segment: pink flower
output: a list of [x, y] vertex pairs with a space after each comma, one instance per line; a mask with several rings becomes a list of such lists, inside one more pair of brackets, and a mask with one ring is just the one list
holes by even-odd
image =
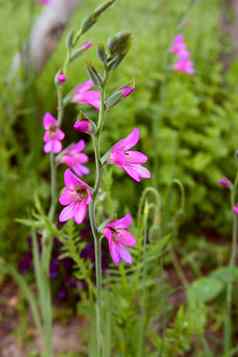
[[86, 42], [82, 44], [81, 49], [88, 50], [86, 49], [90, 49], [93, 45], [91, 41], [86, 41]]
[[237, 203], [234, 207], [233, 205], [233, 213], [237, 215], [238, 215], [238, 205]]
[[92, 80], [87, 80], [87, 81], [83, 83], [75, 88], [73, 97], [72, 101], [76, 103], [83, 104], [85, 104], [93, 107], [97, 110], [99, 110], [100, 106], [100, 92], [98, 91], [90, 90], [93, 88], [94, 84]]
[[47, 153], [51, 152], [52, 153], [58, 153], [62, 150], [62, 146], [61, 142], [64, 138], [64, 133], [59, 127], [57, 121], [50, 113], [46, 113], [43, 118], [43, 125], [45, 130], [44, 139], [45, 144], [44, 147], [44, 152]]
[[191, 60], [187, 59], [179, 59], [174, 65], [173, 67], [175, 71], [182, 73], [191, 74], [195, 73], [194, 72], [193, 64]]
[[126, 86], [125, 86], [121, 88], [121, 95], [124, 97], [126, 97], [132, 94], [133, 92], [134, 94], [135, 89], [134, 87]]
[[110, 254], [114, 263], [117, 265], [122, 261], [124, 261], [129, 264], [133, 263], [132, 262], [132, 257], [128, 251], [128, 247], [133, 247], [136, 243], [134, 236], [128, 231], [128, 227], [132, 224], [132, 218], [129, 213], [120, 219], [112, 221], [107, 224], [106, 225], [103, 230], [103, 234], [108, 242]]
[[84, 140], [80, 140], [79, 142], [75, 143], [72, 144], [65, 149], [60, 156], [60, 157], [58, 161], [59, 163], [63, 163], [67, 165], [70, 168], [79, 176], [81, 176], [89, 174], [89, 170], [84, 164], [88, 162], [88, 156], [83, 152], [82, 152], [85, 148], [86, 145]]
[[115, 165], [123, 170], [131, 177], [137, 182], [139, 182], [143, 179], [147, 179], [151, 177], [149, 170], [142, 166], [148, 159], [146, 155], [138, 151], [130, 151], [129, 149], [138, 143], [140, 136], [140, 132], [138, 128], [134, 128], [130, 134], [126, 138], [122, 139], [112, 147], [108, 161], [110, 163]]
[[88, 206], [92, 200], [92, 191], [90, 187], [83, 181], [79, 178], [69, 169], [67, 169], [64, 174], [64, 179], [65, 187], [59, 198], [59, 201], [61, 205], [65, 206], [61, 212], [59, 217], [59, 221], [64, 222], [73, 219], [77, 224], [81, 224], [84, 220], [87, 214]]
[[180, 34], [176, 36], [174, 40], [170, 49], [170, 52], [175, 54], [178, 55], [183, 51], [186, 50], [186, 45], [184, 40], [184, 36], [181, 34]]
[[64, 73], [62, 72], [61, 72], [57, 74], [56, 77], [56, 82], [59, 84], [63, 84], [65, 83], [67, 79]]
[[232, 187], [232, 184], [230, 180], [226, 177], [222, 177], [222, 178], [218, 180], [218, 184], [222, 187], [226, 189], [228, 189]]
[[86, 119], [80, 119], [78, 120], [74, 123], [73, 128], [78, 132], [87, 133], [87, 134], [91, 133], [93, 128], [92, 127], [92, 122], [91, 124], [90, 120]]

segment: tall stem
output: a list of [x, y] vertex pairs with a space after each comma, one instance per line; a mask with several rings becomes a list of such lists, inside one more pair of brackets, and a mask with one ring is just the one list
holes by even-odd
[[92, 140], [95, 159], [96, 173], [95, 182], [94, 186], [93, 199], [89, 207], [89, 217], [90, 225], [94, 241], [95, 262], [96, 280], [96, 334], [97, 356], [98, 357], [104, 356], [104, 351], [102, 329], [102, 300], [101, 296], [102, 290], [102, 279], [101, 256], [101, 244], [98, 237], [98, 232], [96, 220], [95, 209], [95, 204], [100, 187], [101, 182], [102, 166], [100, 160], [101, 154], [100, 149], [100, 145], [101, 133], [103, 128], [104, 118], [104, 105], [105, 91], [104, 86], [101, 90], [101, 101], [96, 132], [95, 134], [92, 134]]
[[[228, 283], [227, 289], [226, 304], [225, 328], [224, 335], [224, 342], [225, 356], [229, 356], [232, 346], [232, 303], [233, 283], [233, 279], [231, 278]], [[229, 266], [232, 269], [235, 265], [236, 258], [237, 254], [237, 249], [238, 227], [238, 222], [237, 215], [233, 213], [233, 227], [232, 236], [231, 253], [230, 257]], [[234, 205], [235, 205], [237, 185], [238, 185], [238, 171], [235, 180], [234, 185], [231, 192], [231, 209], [232, 211]], [[232, 273], [231, 271], [231, 275], [232, 277]]]

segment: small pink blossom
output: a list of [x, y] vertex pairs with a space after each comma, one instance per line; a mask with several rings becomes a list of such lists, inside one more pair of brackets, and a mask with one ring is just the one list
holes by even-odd
[[61, 72], [57, 74], [56, 77], [56, 81], [57, 83], [62, 85], [63, 84], [65, 83], [67, 79], [64, 73], [62, 72]]
[[125, 86], [121, 88], [121, 95], [124, 97], [126, 97], [132, 94], [133, 92], [134, 94], [135, 89], [134, 87], [126, 86]]
[[73, 128], [78, 132], [87, 133], [87, 134], [91, 133], [93, 128], [92, 129], [92, 124], [90, 120], [86, 119], [80, 119], [78, 120], [74, 123]]
[[81, 49], [82, 49], [86, 50], [91, 48], [93, 45], [91, 41], [87, 41], [81, 45]]
[[63, 163], [65, 164], [71, 169], [79, 176], [83, 176], [89, 174], [89, 170], [84, 164], [88, 162], [88, 156], [82, 151], [84, 150], [86, 145], [84, 140], [80, 140], [79, 142], [75, 143], [72, 144], [65, 149], [60, 156], [59, 160], [58, 161], [59, 163]]
[[230, 180], [226, 177], [222, 177], [222, 178], [218, 180], [218, 184], [222, 187], [226, 189], [228, 189], [232, 187], [232, 184]]
[[83, 222], [87, 215], [88, 206], [92, 200], [92, 191], [90, 187], [83, 181], [79, 178], [69, 169], [67, 169], [64, 174], [64, 180], [65, 186], [59, 198], [59, 201], [61, 205], [65, 206], [61, 212], [59, 217], [59, 221], [64, 222], [73, 219], [77, 224], [81, 224]]
[[62, 146], [61, 142], [64, 138], [64, 133], [59, 127], [57, 121], [50, 113], [46, 113], [43, 118], [43, 125], [45, 130], [44, 137], [44, 143], [45, 141], [44, 148], [44, 152], [47, 153], [51, 152], [52, 153], [58, 153], [62, 150]]
[[181, 34], [180, 34], [176, 36], [174, 40], [170, 49], [170, 52], [175, 54], [178, 55], [183, 51], [186, 50], [186, 45], [184, 40], [184, 36]]
[[237, 203], [234, 207], [233, 205], [233, 213], [237, 215], [238, 215], [238, 205]]
[[122, 139], [112, 147], [108, 160], [108, 162], [115, 165], [123, 170], [131, 177], [137, 182], [139, 182], [143, 179], [147, 179], [151, 177], [149, 170], [141, 165], [148, 161], [148, 159], [146, 155], [138, 151], [134, 151], [128, 150], [138, 143], [140, 136], [140, 131], [138, 128], [134, 128], [130, 134], [126, 138]]
[[93, 107], [97, 110], [99, 110], [100, 106], [100, 98], [101, 96], [99, 91], [91, 90], [94, 86], [94, 84], [92, 80], [87, 80], [87, 81], [83, 83], [75, 88], [73, 97], [72, 101], [75, 103], [83, 104], [88, 105]]
[[173, 67], [175, 71], [182, 73], [191, 74], [195, 73], [194, 72], [193, 64], [191, 60], [187, 59], [179, 59], [174, 65]]
[[122, 261], [124, 261], [129, 264], [131, 264], [133, 260], [128, 250], [128, 247], [133, 247], [136, 243], [134, 236], [128, 231], [128, 227], [132, 224], [132, 218], [130, 214], [128, 214], [123, 217], [117, 220], [112, 221], [107, 224], [106, 225], [103, 230], [103, 234], [108, 242], [110, 254], [114, 263], [117, 265]]

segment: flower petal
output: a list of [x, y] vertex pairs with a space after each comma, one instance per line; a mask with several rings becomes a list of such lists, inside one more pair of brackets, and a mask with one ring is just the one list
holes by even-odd
[[74, 214], [74, 219], [77, 224], [81, 224], [84, 220], [87, 214], [87, 207], [88, 207], [85, 201], [86, 200], [84, 200], [79, 203], [75, 205]]
[[148, 158], [144, 153], [137, 151], [127, 151], [126, 154], [126, 160], [131, 162], [141, 164], [145, 163], [148, 159]]
[[119, 264], [121, 259], [120, 256], [118, 248], [118, 245], [112, 241], [110, 241], [109, 246], [109, 248], [110, 254], [115, 265], [118, 265]]
[[73, 186], [80, 185], [80, 179], [69, 169], [67, 169], [64, 174], [64, 182], [66, 186]]
[[51, 152], [54, 153], [58, 153], [60, 152], [62, 148], [62, 144], [57, 140], [51, 140], [47, 142], [44, 146], [44, 152], [47, 153]]
[[73, 201], [72, 203], [64, 208], [63, 209], [60, 214], [59, 219], [60, 222], [64, 222], [68, 220], [73, 218], [74, 216], [75, 204]]
[[121, 245], [132, 247], [136, 245], [136, 240], [133, 235], [129, 232], [125, 230], [120, 230], [118, 233], [118, 241], [119, 241]]
[[80, 164], [76, 164], [71, 167], [74, 172], [75, 170], [75, 173], [79, 176], [81, 176], [88, 175], [90, 171], [86, 166]]
[[76, 93], [74, 94], [84, 93], [90, 90], [94, 85], [93, 81], [92, 80], [88, 80], [84, 82], [76, 87], [74, 92]]
[[55, 133], [55, 139], [59, 140], [59, 141], [64, 139], [65, 135], [63, 131], [61, 129], [57, 129]]
[[115, 229], [123, 229], [127, 228], [131, 225], [133, 221], [132, 217], [130, 213], [128, 213], [128, 214], [119, 219], [115, 220], [110, 223], [109, 222], [110, 227], [114, 228]]
[[138, 128], [134, 128], [130, 134], [125, 138], [122, 139], [112, 147], [115, 149], [120, 149], [125, 151], [129, 149], [138, 143], [138, 142], [140, 138], [140, 131]]
[[59, 198], [59, 201], [61, 205], [66, 206], [64, 205], [69, 205], [71, 202], [72, 204], [74, 193], [73, 191], [68, 189], [69, 188], [64, 188]]
[[127, 248], [126, 248], [122, 245], [118, 245], [118, 249], [117, 247], [120, 256], [122, 260], [123, 260], [128, 264], [132, 264], [133, 259], [132, 258], [132, 257], [128, 251]]
[[57, 124], [57, 120], [55, 118], [51, 113], [47, 112], [47, 114], [46, 112], [43, 118], [43, 125], [46, 130], [50, 128], [52, 126]]

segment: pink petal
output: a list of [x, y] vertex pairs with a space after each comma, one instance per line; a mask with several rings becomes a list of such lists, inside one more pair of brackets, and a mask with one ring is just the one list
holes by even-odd
[[88, 175], [90, 171], [86, 166], [80, 164], [76, 164], [72, 166], [72, 168], [78, 176], [81, 176]]
[[74, 150], [78, 153], [85, 149], [86, 144], [84, 140], [82, 139], [80, 140], [78, 140], [80, 141], [76, 143], [72, 146]]
[[142, 178], [147, 179], [151, 178], [151, 174], [149, 170], [143, 166], [139, 164], [133, 164], [133, 166], [136, 170], [140, 176]]
[[127, 228], [131, 225], [133, 221], [132, 217], [130, 213], [128, 213], [128, 214], [119, 219], [115, 220], [108, 224], [112, 227], [116, 229], [122, 229]]
[[73, 173], [70, 169], [67, 169], [64, 174], [64, 182], [66, 186], [76, 186], [81, 184], [79, 183], [81, 183], [79, 178], [74, 174]]
[[90, 90], [94, 85], [93, 81], [92, 80], [88, 80], [79, 85], [75, 88], [75, 94], [84, 93]]
[[107, 225], [106, 225], [103, 230], [103, 234], [105, 238], [106, 237], [109, 241], [112, 239], [112, 232], [110, 228], [109, 229]]
[[132, 131], [126, 138], [122, 139], [112, 147], [117, 150], [119, 149], [123, 149], [122, 150], [126, 151], [132, 147], [137, 144], [140, 138], [140, 131], [138, 128], [134, 128]]
[[126, 158], [131, 162], [141, 164], [145, 163], [148, 159], [148, 158], [144, 153], [137, 151], [127, 151], [126, 154]]
[[84, 93], [79, 96], [78, 99], [79, 103], [89, 105], [94, 107], [98, 110], [100, 107], [100, 92], [96, 91], [90, 91], [85, 93]]
[[60, 222], [64, 222], [68, 220], [73, 218], [74, 216], [75, 203], [73, 201], [71, 204], [67, 206], [62, 210], [60, 214], [59, 219]]
[[64, 139], [65, 135], [63, 131], [61, 129], [57, 129], [55, 133], [55, 139], [56, 139], [60, 141]]
[[109, 246], [109, 248], [110, 254], [114, 263], [114, 264], [118, 265], [119, 264], [121, 259], [120, 258], [119, 250], [118, 249], [118, 245], [112, 241], [110, 241]]
[[140, 176], [138, 173], [138, 172], [134, 167], [134, 165], [124, 165], [123, 168], [129, 176], [133, 178], [136, 182], [140, 182], [141, 181]]
[[64, 205], [69, 205], [71, 202], [72, 204], [74, 193], [73, 191], [68, 189], [69, 188], [64, 188], [63, 191], [60, 196], [59, 199], [60, 204], [66, 206]]
[[87, 214], [87, 207], [88, 207], [84, 199], [83, 201], [76, 205], [74, 211], [74, 219], [77, 224], [81, 224], [84, 220]]
[[46, 112], [43, 118], [43, 125], [46, 130], [47, 130], [52, 126], [57, 124], [57, 121], [52, 114], [47, 112], [47, 114]]
[[62, 144], [57, 140], [52, 140], [48, 141], [44, 146], [44, 149], [45, 153], [50, 153], [48, 152], [54, 153], [58, 153], [60, 152], [62, 148]]
[[132, 257], [126, 248], [122, 245], [118, 245], [118, 251], [121, 258], [123, 260], [127, 263], [130, 264], [132, 264], [133, 259], [132, 258]]
[[119, 242], [120, 244], [125, 246], [129, 246], [131, 247], [136, 245], [136, 240], [133, 235], [129, 232], [125, 230], [121, 230], [118, 232], [118, 236]]

